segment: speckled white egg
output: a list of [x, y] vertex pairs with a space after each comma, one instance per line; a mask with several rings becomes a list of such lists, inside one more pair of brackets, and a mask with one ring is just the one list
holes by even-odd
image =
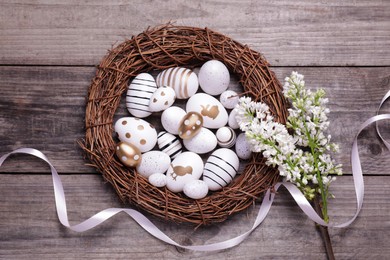
[[200, 178], [202, 174], [204, 165], [202, 158], [198, 154], [191, 152], [183, 152], [176, 157], [172, 162], [167, 172], [167, 187], [170, 191], [175, 192], [179, 192], [183, 191], [183, 188], [186, 183], [192, 180], [195, 180]]
[[194, 152], [198, 154], [202, 154], [210, 152], [217, 146], [217, 139], [213, 132], [206, 128], [202, 127], [197, 135], [189, 139], [185, 139], [184, 138], [183, 143], [187, 150]]
[[241, 159], [245, 160], [250, 158], [252, 153], [251, 150], [250, 145], [247, 141], [246, 138], [245, 133], [240, 133], [237, 138], [235, 148], [236, 153], [240, 159]]
[[170, 165], [171, 160], [169, 156], [165, 153], [161, 151], [150, 151], [143, 154], [140, 162], [136, 169], [139, 174], [147, 178], [151, 175], [157, 172], [161, 173], [166, 172]]
[[228, 121], [228, 115], [226, 110], [219, 101], [215, 98], [207, 94], [203, 93], [197, 93], [191, 97], [188, 101], [186, 105], [186, 111], [189, 112], [193, 111], [198, 113], [203, 116], [203, 126], [208, 128], [217, 129], [223, 126], [225, 126]]
[[154, 112], [159, 112], [164, 110], [170, 107], [175, 102], [176, 96], [175, 92], [172, 88], [165, 86], [161, 86], [163, 87], [158, 88], [153, 94], [150, 99], [149, 106], [149, 111]]
[[147, 73], [141, 73], [134, 78], [128, 87], [128, 90], [126, 96], [126, 106], [129, 112], [134, 116], [139, 118], [143, 118], [148, 116], [152, 113], [149, 110], [149, 103], [150, 99], [157, 88], [157, 86], [153, 76]]
[[114, 128], [118, 135], [118, 137], [121, 141], [130, 143], [136, 146], [142, 153], [149, 151], [156, 145], [157, 139], [157, 133], [153, 125], [142, 119], [137, 118], [133, 117], [122, 117], [116, 121]]
[[210, 60], [203, 64], [199, 71], [198, 77], [200, 86], [205, 93], [212, 95], [218, 95], [225, 91], [228, 87], [230, 80], [230, 76], [229, 71], [225, 65], [221, 62], [216, 60]]
[[157, 142], [159, 149], [169, 155], [171, 159], [172, 160], [179, 155], [182, 151], [182, 145], [178, 137], [175, 136], [165, 131], [161, 131], [158, 135], [158, 139]]
[[190, 198], [195, 199], [201, 199], [207, 196], [209, 189], [207, 183], [206, 183], [202, 180], [191, 180], [184, 185], [183, 190], [184, 194]]
[[181, 108], [176, 106], [172, 106], [162, 112], [161, 118], [161, 122], [164, 129], [168, 132], [175, 135], [178, 135], [179, 131], [179, 127], [181, 122], [181, 120], [186, 114], [186, 112]]
[[194, 72], [186, 68], [177, 67], [171, 68], [165, 70], [158, 74], [156, 80], [158, 86], [168, 86], [175, 90], [176, 98], [181, 99], [186, 99], [193, 95], [197, 92], [199, 85], [197, 76]]
[[149, 183], [154, 186], [157, 187], [162, 187], [166, 186], [167, 182], [167, 176], [165, 174], [161, 173], [152, 173], [148, 178]]
[[236, 140], [236, 134], [232, 128], [225, 126], [226, 127], [222, 127], [217, 130], [216, 135], [217, 141], [219, 146], [225, 148], [229, 148], [233, 146], [235, 144]]
[[221, 189], [230, 183], [236, 175], [239, 168], [239, 159], [237, 155], [231, 150], [226, 148], [220, 148], [212, 153], [208, 159], [205, 165], [203, 175], [203, 179], [207, 184], [210, 191], [216, 191]]
[[233, 129], [237, 129], [239, 128], [239, 124], [237, 123], [236, 116], [237, 114], [235, 110], [233, 109], [230, 113], [228, 119], [228, 123], [229, 127], [231, 127]]
[[223, 106], [228, 109], [233, 109], [239, 101], [239, 97], [237, 93], [235, 91], [231, 90], [227, 90], [223, 92], [220, 97], [220, 101]]

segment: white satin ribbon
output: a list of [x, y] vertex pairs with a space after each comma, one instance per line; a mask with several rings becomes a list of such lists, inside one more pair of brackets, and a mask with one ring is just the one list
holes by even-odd
[[[46, 162], [50, 167], [52, 175], [57, 214], [60, 221], [63, 225], [76, 232], [84, 232], [100, 224], [120, 212], [125, 212], [137, 222], [142, 228], [155, 237], [169, 244], [186, 249], [201, 251], [215, 251], [230, 248], [239, 244], [247, 238], [253, 230], [254, 230], [260, 225], [267, 215], [275, 198], [275, 192], [282, 186], [288, 190], [298, 205], [309, 218], [320, 225], [339, 228], [348, 226], [356, 219], [362, 207], [364, 194], [364, 183], [360, 159], [358, 151], [357, 139], [362, 130], [372, 123], [387, 119], [390, 119], [390, 114], [382, 114], [370, 118], [361, 125], [354, 139], [352, 147], [351, 156], [352, 172], [357, 202], [357, 207], [355, 215], [349, 220], [343, 223], [335, 225], [327, 224], [316, 212], [298, 188], [291, 183], [285, 182], [276, 183], [273, 193], [269, 188], [265, 194], [253, 226], [246, 232], [238, 236], [225, 241], [211, 244], [203, 245], [188, 246], [180, 245], [165, 234], [146, 217], [138, 211], [132, 209], [118, 208], [112, 208], [106, 209], [94, 215], [88, 219], [76, 225], [70, 226], [68, 219], [66, 201], [63, 186], [57, 171], [44, 154], [38, 150], [31, 148], [21, 148], [4, 155], [0, 159], [0, 166], [10, 155], [19, 153], [28, 154], [39, 158]], [[390, 96], [390, 90], [383, 99], [378, 109], [380, 109], [383, 104]], [[390, 144], [384, 141], [377, 127], [378, 134], [387, 147], [390, 149]]]

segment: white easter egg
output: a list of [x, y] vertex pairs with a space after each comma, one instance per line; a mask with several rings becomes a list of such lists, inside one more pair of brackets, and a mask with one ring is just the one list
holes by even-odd
[[186, 109], [187, 113], [192, 111], [197, 112], [203, 116], [203, 126], [208, 128], [217, 129], [223, 126], [225, 126], [228, 121], [228, 114], [226, 110], [219, 101], [215, 98], [209, 95], [202, 93], [197, 93], [191, 97], [188, 101], [186, 105]]
[[231, 150], [226, 148], [220, 148], [212, 153], [208, 159], [204, 167], [203, 180], [208, 184], [209, 190], [216, 191], [221, 189], [230, 183], [236, 175], [239, 168], [239, 159], [237, 155]]
[[167, 178], [165, 174], [161, 173], [152, 173], [148, 178], [149, 183], [154, 186], [157, 187], [162, 187], [166, 186], [167, 182]]
[[198, 134], [193, 137], [189, 139], [185, 139], [184, 138], [183, 143], [187, 150], [188, 150], [195, 153], [202, 154], [207, 153], [213, 150], [217, 145], [217, 139], [213, 132], [206, 128], [202, 127]]
[[220, 97], [220, 101], [223, 106], [228, 109], [233, 109], [239, 101], [239, 97], [237, 93], [235, 91], [231, 90], [227, 90], [223, 92]]
[[180, 154], [173, 160], [167, 172], [167, 187], [170, 191], [175, 192], [179, 192], [183, 191], [183, 188], [186, 183], [192, 180], [195, 180], [200, 178], [202, 174], [204, 165], [202, 159], [198, 154], [191, 152], [186, 151]]
[[235, 110], [233, 109], [230, 113], [228, 119], [228, 123], [229, 127], [231, 127], [233, 129], [237, 129], [239, 128], [239, 124], [237, 123], [236, 116], [237, 114]]
[[240, 133], [242, 134], [239, 134], [236, 141], [235, 150], [239, 158], [245, 160], [250, 158], [252, 153], [251, 150], [250, 145], [247, 141], [246, 138], [245, 133]]
[[156, 81], [158, 86], [167, 86], [173, 88], [175, 92], [178, 99], [186, 99], [193, 95], [197, 92], [199, 85], [197, 76], [194, 72], [186, 68], [176, 67], [174, 68], [170, 68], [163, 71], [158, 74]]
[[201, 199], [207, 196], [209, 189], [207, 183], [202, 180], [191, 180], [184, 185], [183, 190], [184, 194], [190, 198], [195, 199]]
[[219, 146], [225, 148], [229, 148], [233, 146], [235, 144], [236, 140], [236, 134], [232, 128], [225, 126], [226, 127], [222, 127], [217, 130], [216, 135], [217, 141]]
[[221, 62], [216, 60], [210, 60], [203, 64], [199, 71], [198, 78], [199, 76], [199, 82], [200, 86], [205, 93], [212, 95], [218, 95], [225, 91], [228, 87], [230, 80], [230, 76], [229, 71], [225, 65]]
[[165, 153], [160, 151], [148, 151], [150, 152], [143, 153], [139, 164], [136, 168], [137, 172], [141, 175], [147, 178], [151, 175], [157, 172], [161, 173], [166, 172], [170, 165], [171, 160], [169, 156]]
[[114, 128], [118, 136], [121, 141], [130, 143], [137, 147], [142, 153], [149, 151], [156, 145], [157, 139], [157, 133], [153, 125], [142, 119], [137, 118], [133, 117], [122, 117], [116, 121]]
[[150, 99], [149, 106], [149, 111], [154, 112], [159, 112], [164, 110], [171, 106], [174, 102], [176, 97], [175, 91], [171, 88], [166, 86], [161, 86], [163, 87], [158, 88], [153, 94]]
[[171, 159], [172, 160], [178, 156], [182, 151], [182, 145], [178, 137], [175, 136], [165, 131], [161, 131], [158, 135], [157, 143], [160, 150], [167, 154]]
[[168, 132], [175, 135], [178, 135], [180, 126], [181, 120], [186, 114], [186, 112], [181, 108], [176, 106], [172, 106], [164, 110], [164, 111], [161, 116], [161, 122], [164, 129]]
[[141, 73], [134, 78], [128, 87], [128, 90], [126, 96], [126, 106], [129, 112], [134, 116], [141, 118], [149, 116], [151, 113], [149, 110], [149, 103], [150, 99], [157, 88], [157, 86], [153, 76], [147, 73]]

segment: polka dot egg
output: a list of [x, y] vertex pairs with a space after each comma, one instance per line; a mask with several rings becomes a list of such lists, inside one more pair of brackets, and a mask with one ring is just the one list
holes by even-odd
[[141, 152], [145, 152], [149, 151], [155, 147], [157, 140], [157, 133], [153, 125], [144, 120], [138, 118], [132, 117], [124, 117], [117, 120], [114, 127], [120, 141], [130, 143], [138, 148]]
[[118, 158], [125, 166], [131, 167], [135, 167], [140, 164], [141, 158], [141, 153], [139, 149], [135, 146], [129, 143], [123, 142], [119, 142], [116, 147], [116, 154]]

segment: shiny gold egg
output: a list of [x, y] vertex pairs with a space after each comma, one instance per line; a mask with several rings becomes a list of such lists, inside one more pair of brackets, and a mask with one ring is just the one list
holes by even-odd
[[183, 118], [180, 123], [179, 126], [179, 136], [183, 139], [189, 139], [193, 137], [197, 134], [198, 134], [201, 129], [203, 125], [203, 119], [202, 115], [196, 112], [188, 112]]
[[125, 166], [130, 167], [136, 167], [141, 161], [141, 152], [137, 147], [130, 143], [124, 142], [119, 142], [116, 147], [116, 154], [118, 158]]

